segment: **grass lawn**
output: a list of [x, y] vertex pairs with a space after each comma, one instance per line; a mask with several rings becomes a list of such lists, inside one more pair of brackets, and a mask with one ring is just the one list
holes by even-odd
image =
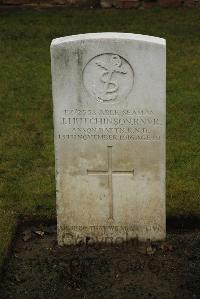
[[200, 184], [199, 180], [200, 164], [199, 153], [200, 133], [200, 105], [199, 101], [200, 71], [200, 10], [196, 9], [134, 10], [82, 10], [53, 9], [40, 11], [28, 10], [15, 10], [0, 10], [0, 97], [1, 103], [0, 110], [1, 114], [0, 121], [1, 134], [0, 149], [1, 158], [0, 173], [0, 265], [6, 253], [16, 224], [17, 217], [30, 220], [39, 219], [51, 219], [56, 217], [55, 206], [54, 157], [51, 86], [49, 46], [53, 38], [68, 35], [90, 32], [96, 32], [113, 31], [138, 33], [162, 37], [167, 39], [167, 216], [200, 216]]

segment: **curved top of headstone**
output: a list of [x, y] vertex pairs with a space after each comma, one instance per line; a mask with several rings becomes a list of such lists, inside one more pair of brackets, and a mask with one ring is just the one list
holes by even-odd
[[106, 39], [115, 39], [140, 41], [144, 42], [153, 43], [159, 44], [164, 46], [166, 43], [165, 39], [157, 37], [145, 35], [128, 33], [107, 32], [106, 32], [101, 32], [103, 33], [91, 33], [75, 35], [67, 36], [54, 39], [53, 40], [51, 44], [51, 47], [59, 45], [65, 43], [70, 42], [74, 42], [84, 40]]

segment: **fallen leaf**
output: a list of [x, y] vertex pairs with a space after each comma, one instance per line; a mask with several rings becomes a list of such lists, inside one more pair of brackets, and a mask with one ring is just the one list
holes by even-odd
[[146, 249], [146, 253], [149, 255], [153, 255], [155, 253], [156, 249], [151, 246], [148, 246]]
[[166, 252], [169, 251], [173, 251], [174, 249], [174, 247], [170, 244], [166, 243], [162, 243], [164, 244], [161, 244], [160, 249]]
[[43, 237], [45, 233], [43, 232], [45, 231], [34, 231], [35, 234], [41, 237]]
[[185, 249], [184, 252], [184, 254], [189, 258], [193, 257], [191, 256], [193, 255], [191, 250], [187, 249]]
[[55, 234], [57, 231], [57, 229], [55, 225], [51, 225], [51, 226], [46, 227], [44, 231], [46, 232], [44, 233], [51, 234]]
[[168, 251], [173, 251], [173, 246], [170, 244], [166, 244], [166, 247]]
[[23, 241], [26, 242], [32, 239], [32, 234], [30, 230], [28, 230], [24, 232], [23, 235]]

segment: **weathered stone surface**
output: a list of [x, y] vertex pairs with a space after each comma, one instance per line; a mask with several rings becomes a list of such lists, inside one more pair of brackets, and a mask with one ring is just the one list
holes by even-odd
[[65, 37], [53, 40], [51, 47], [54, 112], [55, 147], [58, 225], [58, 238], [59, 244], [66, 244], [91, 241], [118, 242], [137, 237], [141, 240], [151, 239], [158, 240], [165, 238], [165, 68], [165, 40], [159, 38], [132, 34], [112, 33], [98, 33]]

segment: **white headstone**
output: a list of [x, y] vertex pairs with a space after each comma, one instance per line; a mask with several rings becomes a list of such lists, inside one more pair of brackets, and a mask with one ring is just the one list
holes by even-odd
[[51, 44], [54, 118], [57, 199], [58, 231], [58, 244], [70, 244], [88, 240], [110, 242], [124, 241], [137, 237], [141, 240], [159, 240], [165, 238], [165, 112], [166, 53], [165, 40], [160, 38], [126, 33], [93, 33], [66, 37], [54, 39]]

